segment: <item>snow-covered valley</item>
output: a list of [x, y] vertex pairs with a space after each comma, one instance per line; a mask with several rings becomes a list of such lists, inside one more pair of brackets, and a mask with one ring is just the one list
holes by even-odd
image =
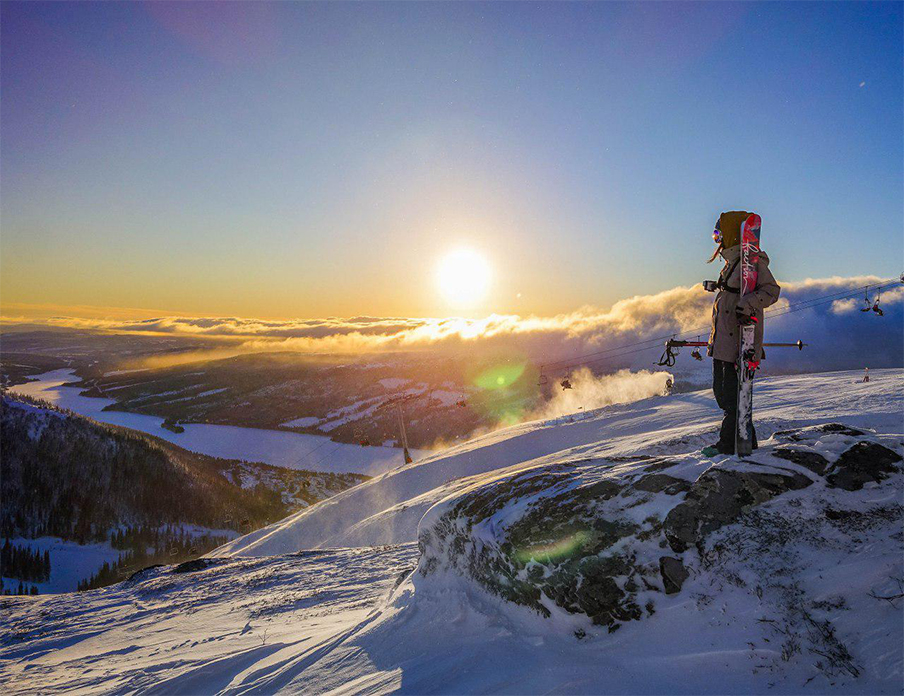
[[60, 689], [114, 693], [627, 693], [901, 693], [904, 624], [902, 479], [904, 372], [881, 369], [865, 384], [855, 371], [763, 379], [755, 387], [760, 449], [746, 462], [698, 454], [712, 437], [718, 412], [705, 390], [604, 408], [572, 421], [540, 421], [504, 429], [376, 477], [180, 567], [157, 567], [116, 585], [75, 595], [3, 598], [0, 679], [6, 691], [37, 694]]
[[[330, 441], [329, 437], [248, 427], [193, 423], [184, 425], [184, 432], [176, 433], [161, 427], [165, 419], [155, 416], [104, 409], [114, 403], [113, 399], [83, 396], [79, 387], [63, 386], [77, 379], [71, 369], [60, 369], [38, 375], [33, 381], [9, 388], [11, 392], [43, 400], [101, 422], [141, 431], [169, 441], [188, 450], [216, 457], [263, 462], [282, 467], [340, 473], [358, 473], [373, 475], [390, 469], [402, 463], [401, 450], [381, 447], [363, 447]], [[423, 456], [427, 452], [412, 450], [416, 456]]]

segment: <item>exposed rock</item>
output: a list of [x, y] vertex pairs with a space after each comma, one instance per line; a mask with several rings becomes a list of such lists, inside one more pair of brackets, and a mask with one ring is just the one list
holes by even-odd
[[839, 423], [828, 423], [816, 427], [815, 429], [821, 432], [842, 434], [851, 437], [860, 437], [866, 434], [864, 431]]
[[184, 562], [178, 565], [173, 569], [172, 573], [184, 573], [197, 572], [203, 570], [216, 564], [215, 559], [200, 558], [195, 559]]
[[[600, 460], [585, 462], [534, 467], [463, 494], [432, 525], [419, 531], [420, 574], [427, 576], [449, 566], [473, 579], [490, 591], [510, 601], [531, 607], [544, 616], [549, 614], [543, 595], [568, 612], [586, 614], [593, 623], [615, 630], [621, 622], [640, 618], [643, 612], [634, 598], [644, 583], [637, 561], [630, 553], [611, 551], [616, 542], [643, 531], [658, 534], [659, 518], [652, 517], [639, 525], [623, 512], [635, 504], [638, 492], [630, 482], [631, 475], [642, 470], [642, 463], [631, 473], [611, 474], [612, 461]], [[678, 480], [665, 476], [664, 487], [675, 485]]]
[[660, 572], [662, 576], [664, 588], [666, 594], [674, 594], [680, 591], [684, 582], [690, 575], [680, 560], [676, 558], [668, 556], [664, 556], [660, 558]]
[[803, 438], [800, 431], [794, 430], [781, 430], [774, 432], [772, 437], [779, 440], [791, 441], [795, 442], [799, 441]]
[[163, 567], [163, 564], [152, 564], [154, 565], [147, 566], [131, 574], [126, 580], [126, 582], [135, 581], [142, 579], [145, 574], [150, 571], [158, 568]]
[[[528, 462], [504, 474], [466, 488], [437, 504], [421, 523], [419, 534], [420, 559], [416, 579], [451, 571], [468, 578], [498, 596], [549, 617], [555, 605], [571, 613], [586, 615], [594, 623], [615, 630], [624, 622], [650, 614], [648, 592], [680, 593], [691, 572], [690, 566], [702, 559], [705, 564], [721, 563], [739, 553], [737, 544], [725, 542], [749, 533], [750, 543], [767, 543], [755, 532], [770, 510], [754, 508], [782, 494], [811, 486], [826, 475], [837, 485], [862, 485], [861, 480], [878, 480], [895, 470], [902, 457], [874, 442], [874, 437], [837, 424], [789, 431], [783, 437], [788, 446], [765, 445], [754, 461], [709, 466], [693, 483], [665, 471], [672, 468], [683, 477], [704, 468], [694, 454], [644, 459], [637, 457], [605, 458], [596, 457], [552, 463]], [[844, 530], [863, 530], [886, 523], [895, 510], [855, 512], [828, 507], [817, 513], [816, 530], [827, 523]], [[779, 545], [799, 537], [800, 527], [781, 514], [762, 529], [772, 530], [769, 544]], [[801, 498], [788, 499], [785, 511], [801, 508]], [[804, 467], [807, 471], [777, 465], [780, 459]], [[740, 576], [725, 573], [727, 583], [744, 583]], [[693, 546], [701, 553], [677, 556]], [[830, 445], [817, 452], [823, 439]], [[663, 555], [670, 546], [674, 555]]]
[[830, 485], [850, 491], [860, 490], [865, 483], [881, 481], [896, 470], [895, 463], [901, 461], [902, 457], [893, 451], [877, 443], [860, 441], [841, 455], [832, 467], [831, 471], [826, 478]]
[[576, 564], [566, 564], [553, 574], [545, 585], [544, 590], [557, 605], [573, 613], [583, 613], [590, 617], [594, 624], [612, 627], [619, 621], [636, 620], [641, 617], [641, 610], [628, 593], [619, 587], [614, 577], [632, 573], [626, 558], [619, 556], [596, 557], [592, 556], [581, 559]]
[[823, 475], [829, 463], [827, 459], [818, 453], [801, 450], [786, 448], [777, 448], [772, 451], [772, 456], [800, 465], [820, 475]]
[[799, 430], [781, 430], [773, 433], [773, 437], [781, 440], [792, 441], [800, 441], [806, 439], [812, 439], [815, 433], [825, 433], [838, 434], [850, 437], [863, 437], [867, 432], [839, 423], [828, 423], [822, 425], [805, 427]]
[[656, 472], [673, 467], [678, 463], [674, 461], [666, 459], [657, 459], [650, 462], [644, 469], [646, 472]]
[[666, 517], [664, 527], [666, 537], [672, 549], [679, 553], [696, 544], [708, 533], [738, 519], [742, 513], [754, 505], [762, 503], [786, 491], [803, 489], [812, 483], [810, 479], [801, 474], [758, 473], [720, 469], [709, 469], [694, 483], [684, 502], [672, 509]]
[[649, 474], [641, 478], [633, 484], [633, 488], [647, 492], [664, 492], [669, 495], [675, 495], [690, 490], [691, 485], [688, 481], [663, 474]]

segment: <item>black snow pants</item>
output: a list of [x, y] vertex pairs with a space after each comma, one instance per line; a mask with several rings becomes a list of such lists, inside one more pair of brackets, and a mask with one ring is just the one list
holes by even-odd
[[[735, 454], [735, 434], [737, 430], [737, 417], [738, 379], [736, 363], [717, 359], [713, 359], [713, 391], [718, 405], [724, 412], [717, 446], [720, 452], [727, 454]], [[758, 448], [755, 429], [752, 433], [752, 441], [754, 449]]]

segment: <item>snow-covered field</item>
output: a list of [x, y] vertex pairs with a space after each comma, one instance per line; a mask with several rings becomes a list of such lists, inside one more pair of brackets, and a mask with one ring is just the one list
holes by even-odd
[[224, 691], [239, 673], [260, 693], [269, 693], [301, 676], [297, 691], [312, 692], [303, 675], [306, 666], [340, 643], [359, 626], [369, 623], [402, 570], [412, 570], [416, 555], [414, 545], [389, 549], [321, 551], [277, 558], [225, 560], [201, 572], [173, 573], [173, 567], [150, 569], [136, 579], [91, 592], [33, 598], [29, 603], [18, 597], [0, 597], [3, 619], [0, 640], [0, 689], [5, 693], [45, 694], [51, 692], [197, 694]]
[[[338, 473], [357, 473], [375, 475], [399, 466], [403, 462], [401, 450], [381, 447], [367, 447], [331, 442], [328, 437], [263, 429], [207, 424], [185, 424], [183, 433], [174, 433], [161, 427], [164, 419], [147, 415], [117, 411], [103, 411], [106, 406], [115, 402], [109, 399], [80, 396], [80, 388], [60, 386], [76, 379], [72, 370], [64, 369], [38, 375], [36, 381], [12, 387], [11, 392], [39, 398], [101, 422], [130, 428], [152, 434], [189, 450], [216, 457], [262, 462], [282, 467]], [[425, 456], [427, 452], [412, 450], [414, 458]]]
[[[623, 621], [613, 633], [544, 599], [549, 617], [491, 593], [476, 579], [453, 569], [416, 568], [418, 524], [436, 503], [419, 532], [431, 531], [440, 516], [475, 494], [497, 495], [519, 471], [543, 466], [570, 472], [586, 464], [588, 476], [619, 476], [640, 467], [638, 455], [667, 459], [687, 482], [713, 471], [775, 471], [775, 453], [789, 438], [772, 432], [834, 422], [871, 430], [869, 437], [901, 453], [904, 372], [883, 369], [862, 385], [859, 373], [845, 372], [765, 379], [757, 384], [756, 405], [761, 447], [749, 463], [703, 458], [698, 449], [711, 441], [716, 415], [710, 394], [698, 392], [604, 408], [575, 423], [534, 422], [502, 430], [372, 480], [275, 525], [232, 542], [178, 573], [171, 567], [155, 568], [130, 581], [84, 594], [3, 598], [3, 633], [0, 637], [0, 686], [10, 693], [44, 693], [52, 691], [171, 693], [678, 693], [901, 693], [904, 625], [902, 550], [904, 528], [900, 514], [866, 516], [864, 511], [901, 510], [901, 464], [893, 475], [851, 491], [829, 486], [824, 478], [788, 460], [784, 471], [810, 482], [754, 507], [764, 526], [731, 523], [714, 533], [703, 549], [688, 548], [681, 557], [691, 574], [675, 595], [649, 586], [655, 605], [646, 606], [641, 619]], [[480, 532], [487, 540], [501, 534], [508, 520], [524, 515], [531, 501], [515, 496], [508, 508], [493, 507]], [[800, 446], [835, 461], [852, 439], [818, 431]], [[649, 510], [618, 502], [639, 520]], [[463, 516], [461, 534], [473, 533]]]

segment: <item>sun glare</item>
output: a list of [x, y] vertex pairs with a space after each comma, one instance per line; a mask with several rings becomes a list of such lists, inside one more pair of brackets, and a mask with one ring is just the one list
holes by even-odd
[[485, 297], [489, 287], [491, 276], [490, 268], [485, 258], [475, 251], [468, 249], [460, 249], [449, 254], [440, 262], [437, 273], [437, 280], [440, 291], [447, 302], [456, 307], [466, 307], [473, 306]]

